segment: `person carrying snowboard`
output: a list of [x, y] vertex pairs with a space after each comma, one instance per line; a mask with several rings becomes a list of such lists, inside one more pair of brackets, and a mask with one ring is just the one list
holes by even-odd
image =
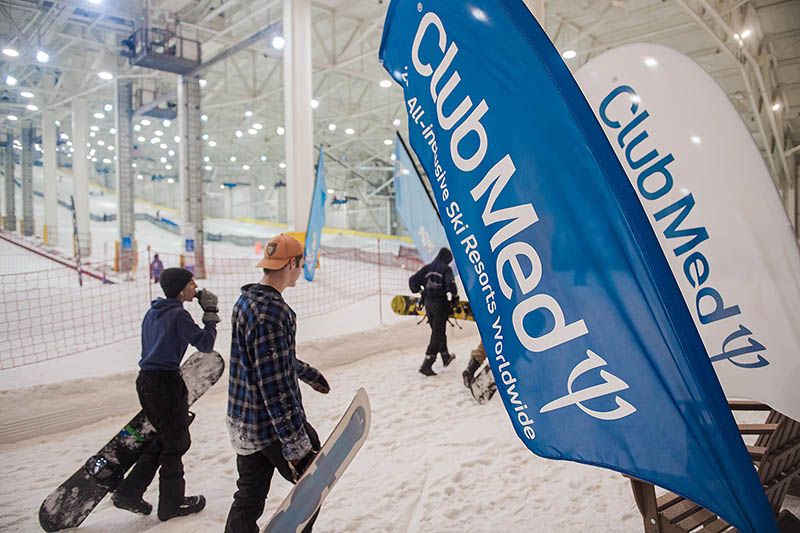
[[475, 373], [486, 359], [486, 352], [482, 340], [475, 349], [471, 351], [470, 358], [466, 367], [462, 374], [463, 380], [465, 387], [470, 388], [475, 377]]
[[436, 375], [432, 368], [438, 352], [445, 367], [456, 357], [447, 350], [446, 327], [452, 306], [457, 300], [458, 296], [453, 271], [449, 265], [453, 259], [451, 251], [447, 248], [441, 248], [433, 262], [424, 266], [409, 279], [409, 288], [414, 293], [421, 293], [421, 299], [425, 307], [428, 323], [431, 329], [430, 340], [419, 372], [427, 376], [432, 376]]
[[[142, 497], [160, 467], [159, 484], [158, 518], [162, 521], [199, 512], [205, 507], [205, 496], [185, 496], [185, 484], [182, 457], [191, 445], [189, 430], [190, 418], [187, 399], [187, 389], [180, 371], [180, 364], [189, 343], [202, 352], [212, 352], [216, 337], [216, 325], [219, 321], [217, 296], [207, 290], [198, 291], [192, 273], [182, 268], [168, 268], [162, 272], [159, 281], [166, 297], [154, 300], [144, 318], [142, 326], [140, 371], [136, 381], [136, 389], [143, 411], [156, 430], [157, 434], [111, 498], [116, 507], [149, 516], [153, 506]], [[197, 325], [183, 304], [197, 297], [203, 312], [203, 329]]]
[[[303, 247], [292, 237], [281, 234], [270, 240], [264, 250], [264, 257], [255, 267], [264, 269], [261, 280], [257, 283], [244, 286], [233, 310], [227, 419], [228, 432], [235, 452], [238, 474], [237, 487], [225, 526], [225, 533], [258, 533], [257, 519], [262, 515], [274, 471], [294, 484], [311, 463], [321, 446], [317, 433], [307, 420], [298, 383], [301, 379], [318, 392], [327, 394], [331, 389], [320, 371], [296, 358], [295, 351], [296, 315], [282, 297], [284, 289], [295, 286], [303, 266]], [[311, 531], [316, 515], [303, 530]]]

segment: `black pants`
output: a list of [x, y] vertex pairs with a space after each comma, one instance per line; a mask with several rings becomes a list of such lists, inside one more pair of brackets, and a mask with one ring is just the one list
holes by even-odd
[[440, 298], [430, 298], [425, 301], [426, 314], [431, 331], [429, 344], [426, 350], [426, 355], [435, 355], [438, 353], [448, 353], [446, 333], [446, 326], [450, 311], [450, 304], [446, 299]]
[[[294, 484], [288, 462], [283, 457], [280, 443], [275, 443], [251, 455], [237, 455], [237, 468], [239, 476], [233, 503], [230, 509], [225, 528], [225, 533], [258, 533], [257, 519], [262, 515], [274, 472], [277, 469], [281, 476]], [[318, 451], [321, 447], [318, 435], [312, 426], [306, 422], [305, 427], [314, 450]], [[303, 531], [310, 532], [319, 512], [315, 515]]]
[[187, 389], [179, 371], [140, 371], [135, 384], [141, 405], [148, 419], [157, 430], [156, 436], [147, 447], [129, 474], [116, 491], [117, 496], [126, 499], [136, 500], [141, 499], [160, 466], [158, 515], [167, 515], [176, 513], [185, 496], [185, 484], [182, 457], [190, 447], [189, 416], [187, 397]]

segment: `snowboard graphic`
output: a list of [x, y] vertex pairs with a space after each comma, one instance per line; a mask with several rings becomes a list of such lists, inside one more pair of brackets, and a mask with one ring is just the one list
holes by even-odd
[[[392, 311], [399, 315], [420, 316], [425, 316], [425, 308], [420, 306], [420, 298], [417, 296], [395, 295], [391, 301]], [[450, 312], [450, 317], [459, 320], [466, 320], [475, 321], [468, 301], [460, 300]]]
[[[152, 437], [155, 431], [141, 410], [128, 424], [69, 478], [46, 498], [39, 509], [39, 521], [42, 528], [49, 532], [76, 527], [81, 524], [108, 492], [112, 492], [121, 482], [125, 474], [135, 463], [140, 456], [145, 445]], [[196, 352], [188, 358], [180, 369], [188, 391], [188, 404], [192, 404], [214, 384], [218, 381], [224, 370], [224, 361], [217, 352], [202, 353]]]
[[490, 367], [488, 364], [484, 364], [477, 373], [470, 385], [470, 390], [473, 397], [479, 404], [484, 404], [490, 400], [496, 391], [497, 387]]
[[336, 426], [307, 470], [281, 504], [261, 533], [278, 533], [301, 532], [321, 506], [322, 502], [361, 448], [368, 435], [371, 419], [371, 410], [366, 390], [360, 388], [343, 416]]

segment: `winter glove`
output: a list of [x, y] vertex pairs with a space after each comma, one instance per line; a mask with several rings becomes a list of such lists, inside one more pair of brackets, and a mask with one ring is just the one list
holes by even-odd
[[315, 380], [308, 383], [314, 390], [323, 394], [326, 394], [330, 392], [330, 387], [327, 381], [323, 375], [319, 372], [319, 378]]
[[202, 320], [205, 323], [211, 322], [212, 323], [216, 323], [220, 322], [218, 306], [218, 297], [207, 288], [197, 292], [197, 297], [200, 305], [204, 312]]
[[292, 474], [293, 479], [296, 483], [308, 468], [318, 453], [312, 449], [301, 459], [294, 461], [288, 461], [289, 466]]

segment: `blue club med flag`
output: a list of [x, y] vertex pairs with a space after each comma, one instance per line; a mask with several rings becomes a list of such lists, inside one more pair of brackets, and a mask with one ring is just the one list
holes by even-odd
[[396, 198], [396, 208], [416, 246], [419, 253], [425, 263], [431, 262], [442, 247], [449, 246], [440, 219], [432, 204], [409, 154], [405, 148], [398, 134], [395, 139], [394, 186]]
[[320, 148], [317, 166], [316, 177], [312, 197], [312, 202], [305, 239], [304, 256], [304, 276], [307, 281], [312, 281], [314, 277], [319, 249], [321, 244], [322, 231], [325, 223], [325, 213], [326, 191], [324, 159], [324, 150]]
[[[775, 532], [776, 524], [700, 338], [677, 285], [637, 196], [590, 108], [562, 60], [521, 0], [446, 1], [393, 0], [388, 11], [379, 55], [386, 69], [403, 88], [412, 146], [431, 179], [442, 219], [506, 408], [518, 437], [537, 455], [601, 466], [623, 472], [672, 490], [721, 515], [742, 532]], [[642, 178], [655, 188], [664, 176], [654, 172]]]

